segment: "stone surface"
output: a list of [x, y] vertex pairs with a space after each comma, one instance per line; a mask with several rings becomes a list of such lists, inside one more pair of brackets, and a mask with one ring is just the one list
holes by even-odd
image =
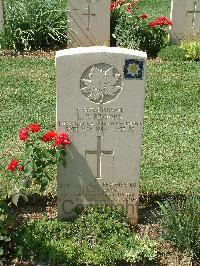
[[109, 11], [110, 0], [69, 0], [68, 3], [69, 25], [68, 36], [70, 40], [69, 45], [71, 47], [83, 47], [99, 45], [104, 45], [109, 46], [110, 40], [110, 9]]
[[69, 217], [75, 215], [74, 208], [87, 205], [99, 205], [124, 206], [128, 216], [132, 222], [137, 222], [138, 216], [138, 209], [140, 166], [140, 160], [143, 124], [145, 90], [146, 78], [146, 54], [143, 52], [120, 48], [98, 47], [88, 47], [84, 48], [74, 48], [57, 52], [56, 58], [57, 86], [57, 127], [58, 131], [68, 133], [73, 144], [70, 147], [68, 152], [67, 165], [66, 169], [61, 166], [58, 169], [58, 217]]
[[4, 30], [3, 29], [4, 20], [3, 15], [3, 4], [2, 0], [0, 0], [0, 31]]
[[179, 43], [180, 41], [181, 40], [185, 39], [189, 40], [195, 38], [196, 33], [200, 32], [200, 0], [172, 0], [171, 11], [171, 19], [173, 23], [171, 30], [170, 39], [172, 43]]

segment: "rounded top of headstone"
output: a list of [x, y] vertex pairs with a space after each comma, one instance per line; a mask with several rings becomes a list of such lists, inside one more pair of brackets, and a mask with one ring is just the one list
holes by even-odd
[[132, 56], [134, 56], [134, 58], [140, 58], [145, 59], [147, 58], [147, 54], [144, 52], [136, 50], [124, 48], [115, 47], [99, 46], [91, 46], [89, 47], [83, 47], [73, 48], [61, 50], [56, 52], [56, 58], [61, 57], [73, 55], [87, 54], [98, 53], [103, 53], [118, 54], [122, 54]]

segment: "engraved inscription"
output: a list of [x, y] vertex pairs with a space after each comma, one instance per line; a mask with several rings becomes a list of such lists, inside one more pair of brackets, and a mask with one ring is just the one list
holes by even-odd
[[142, 126], [144, 122], [138, 121], [126, 121], [124, 118], [124, 111], [122, 107], [116, 108], [106, 108], [101, 107], [95, 108], [89, 108], [85, 107], [80, 110], [80, 108], [77, 108], [77, 121], [60, 121], [58, 122], [59, 128], [64, 127], [67, 132], [79, 132], [81, 131], [86, 132], [90, 131], [94, 132], [111, 130], [114, 132], [124, 132], [128, 131], [133, 133], [135, 129], [135, 127]]
[[109, 154], [114, 155], [114, 151], [112, 150], [113, 151], [108, 151], [102, 150], [101, 146], [102, 136], [97, 136], [97, 150], [95, 151], [86, 150], [85, 153], [86, 157], [88, 153], [89, 154], [93, 154], [97, 156], [97, 178], [101, 178], [102, 177], [101, 174], [102, 170], [101, 172], [101, 164], [102, 166], [101, 160], [101, 156], [104, 154]]

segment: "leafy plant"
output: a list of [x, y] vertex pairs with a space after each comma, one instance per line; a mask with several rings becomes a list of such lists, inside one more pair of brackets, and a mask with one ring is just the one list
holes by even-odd
[[9, 227], [12, 223], [12, 218], [11, 214], [10, 209], [7, 204], [6, 201], [0, 200], [0, 256], [4, 254], [5, 250], [5, 248], [7, 244], [10, 240], [10, 234]]
[[20, 1], [14, 0], [6, 0], [5, 3], [5, 20], [3, 41], [5, 46], [9, 49], [20, 51], [37, 49], [54, 48], [66, 45], [67, 41], [67, 16], [66, 7], [63, 6], [63, 0], [59, 0], [55, 1], [51, 0], [33, 0], [29, 1], [25, 0]]
[[196, 259], [200, 259], [200, 201], [199, 197], [195, 196], [190, 196], [184, 201], [175, 203], [171, 202], [166, 202], [160, 205], [162, 213], [162, 225], [165, 231], [165, 237], [177, 246], [182, 250], [186, 251], [191, 256]]
[[183, 49], [178, 45], [171, 45], [167, 46], [160, 50], [159, 54], [158, 52], [158, 57], [165, 61], [181, 61], [185, 60], [185, 57]]
[[197, 61], [200, 60], [200, 41], [194, 41], [190, 42], [188, 41], [184, 41], [182, 42], [180, 47], [183, 49], [184, 53], [186, 59]]
[[34, 260], [41, 261], [49, 260], [54, 265], [98, 265], [107, 266], [114, 265], [118, 262], [126, 261], [133, 262], [154, 260], [156, 256], [156, 242], [148, 239], [140, 237], [131, 232], [128, 225], [125, 221], [125, 216], [122, 210], [114, 210], [111, 208], [101, 206], [103, 207], [98, 207], [85, 209], [83, 213], [74, 221], [63, 222], [55, 220], [49, 221], [42, 220], [38, 221], [33, 221], [21, 227], [16, 234], [19, 243], [18, 256], [25, 258], [30, 258], [31, 255]]
[[117, 12], [119, 18], [117, 24], [115, 28], [114, 37], [118, 46], [126, 47], [134, 49], [139, 49], [143, 51], [146, 51], [149, 56], [156, 56], [160, 49], [166, 45], [168, 32], [167, 30], [168, 26], [172, 24], [168, 18], [164, 17], [159, 17], [153, 21], [149, 15], [145, 13], [140, 13], [140, 10], [135, 6], [140, 0], [136, 0], [126, 4], [126, 1], [116, 1], [111, 4], [110, 8], [112, 12]]
[[[31, 187], [33, 185], [39, 184], [41, 192], [45, 189], [49, 182], [50, 178], [45, 170], [49, 167], [56, 164], [61, 163], [66, 167], [66, 162], [65, 158], [66, 154], [65, 148], [72, 143], [71, 142], [67, 134], [62, 132], [61, 133], [57, 133], [53, 131], [49, 131], [42, 135], [40, 133], [41, 129], [39, 124], [33, 123], [24, 128], [20, 129], [19, 136], [20, 140], [24, 142], [25, 146], [25, 151], [21, 156], [20, 160], [16, 159], [12, 159], [7, 168], [7, 170], [17, 175], [19, 181], [14, 189], [11, 193], [12, 202], [16, 205], [20, 196], [27, 200], [26, 189]], [[51, 143], [54, 142], [54, 145]]]

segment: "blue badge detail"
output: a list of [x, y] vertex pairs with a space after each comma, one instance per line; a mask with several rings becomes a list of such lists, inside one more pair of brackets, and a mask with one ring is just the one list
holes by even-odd
[[127, 59], [125, 60], [124, 73], [124, 78], [127, 79], [134, 79], [141, 80], [143, 79], [144, 69], [144, 60], [131, 59]]

